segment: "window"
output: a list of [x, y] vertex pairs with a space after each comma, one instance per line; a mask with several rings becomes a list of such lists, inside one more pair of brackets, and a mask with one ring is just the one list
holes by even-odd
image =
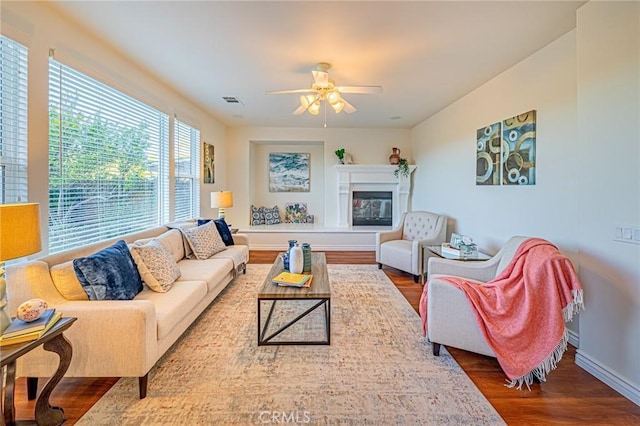
[[175, 220], [194, 218], [199, 216], [199, 170], [200, 148], [200, 134], [199, 130], [191, 127], [176, 119], [174, 131], [175, 175]]
[[52, 59], [49, 63], [49, 251], [53, 253], [155, 226], [168, 220], [168, 174], [169, 116]]
[[28, 190], [27, 183], [27, 61], [28, 51], [26, 47], [4, 36], [0, 36], [0, 204], [22, 202], [27, 201]]

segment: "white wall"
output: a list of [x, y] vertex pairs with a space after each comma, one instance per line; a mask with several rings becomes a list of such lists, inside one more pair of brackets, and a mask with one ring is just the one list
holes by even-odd
[[[413, 129], [413, 153], [417, 163], [413, 207], [448, 214], [453, 230], [473, 236], [483, 250], [493, 253], [512, 235], [538, 236], [552, 241], [573, 261], [585, 290], [586, 310], [569, 326], [574, 338], [579, 334], [579, 349], [576, 362], [629, 398], [640, 404], [640, 246], [612, 241], [615, 225], [640, 225], [640, 132], [638, 3], [590, 2], [579, 10], [577, 29], [568, 33]], [[476, 129], [531, 109], [537, 109], [537, 185], [522, 187], [475, 185], [475, 149]]]
[[[28, 158], [29, 202], [40, 202], [43, 240], [43, 248], [48, 246], [48, 142], [48, 71], [49, 49], [55, 49], [55, 58], [60, 61], [162, 111], [172, 117], [176, 115], [181, 120], [201, 130], [201, 139], [216, 146], [216, 158], [226, 158], [226, 130], [210, 115], [161, 81], [138, 66], [129, 58], [125, 57], [75, 23], [42, 2], [1, 2], [1, 33], [28, 47], [29, 51], [28, 65], [29, 69], [28, 84]], [[209, 206], [209, 192], [225, 188], [226, 162], [216, 161], [216, 185], [201, 185], [202, 216], [209, 216], [213, 213]]]
[[[413, 163], [411, 152], [411, 131], [406, 129], [372, 129], [300, 128], [244, 127], [228, 129], [228, 140], [229, 157], [235, 160], [229, 165], [227, 178], [228, 190], [234, 191], [234, 207], [227, 210], [226, 214], [229, 222], [238, 227], [248, 227], [250, 217], [249, 212], [251, 204], [262, 203], [262, 200], [278, 200], [291, 197], [291, 193], [283, 196], [265, 193], [264, 188], [268, 181], [268, 170], [264, 169], [264, 157], [273, 146], [279, 146], [284, 149], [292, 149], [290, 143], [303, 144], [315, 144], [323, 148], [322, 153], [318, 150], [317, 155], [322, 155], [322, 161], [312, 160], [312, 167], [322, 165], [324, 177], [324, 191], [308, 193], [309, 214], [317, 214], [324, 226], [336, 226], [338, 221], [337, 210], [337, 174], [334, 167], [339, 162], [333, 151], [342, 148], [352, 154], [355, 164], [388, 164], [393, 147], [398, 147], [401, 151], [401, 155]], [[305, 147], [295, 147], [296, 152], [311, 152]]]
[[581, 146], [577, 159], [581, 166], [578, 177], [580, 183], [578, 195], [579, 205], [580, 230], [578, 239], [580, 252], [580, 277], [585, 289], [586, 311], [580, 315], [580, 346], [576, 360], [578, 364], [607, 383], [621, 390], [640, 405], [640, 245], [612, 241], [616, 225], [630, 225], [640, 228], [640, 2], [590, 2], [577, 11], [577, 60], [578, 107], [577, 136]]
[[[576, 106], [575, 47], [575, 32], [572, 31], [414, 128], [413, 135], [413, 151], [418, 167], [416, 173], [413, 207], [445, 214], [450, 217], [449, 230], [472, 236], [481, 248], [494, 253], [511, 235], [530, 235], [550, 239], [576, 261], [578, 204], [575, 195], [578, 190], [577, 176], [579, 168], [577, 153], [580, 148], [575, 135]], [[533, 109], [537, 110], [536, 149], [536, 186], [476, 186], [476, 129]]]

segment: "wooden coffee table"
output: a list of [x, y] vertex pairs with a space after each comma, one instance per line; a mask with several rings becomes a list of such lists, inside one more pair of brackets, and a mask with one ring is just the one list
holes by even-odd
[[[264, 281], [258, 293], [257, 302], [258, 345], [330, 345], [330, 310], [331, 292], [325, 254], [321, 252], [312, 252], [312, 271], [313, 279], [309, 288], [303, 288], [280, 286], [272, 283], [272, 278], [283, 271], [283, 257], [279, 255]], [[317, 309], [324, 310], [326, 340], [272, 340], [278, 335]], [[282, 303], [286, 303], [297, 300], [309, 300], [313, 302], [312, 306], [293, 318], [285, 324], [270, 332], [269, 328], [276, 305]], [[261, 319], [263, 305], [267, 305], [271, 302], [266, 320], [263, 326]]]

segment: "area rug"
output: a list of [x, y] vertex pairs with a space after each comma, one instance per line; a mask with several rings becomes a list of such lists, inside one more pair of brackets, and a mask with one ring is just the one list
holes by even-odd
[[[122, 378], [79, 420], [79, 425], [244, 425], [272, 423], [370, 425], [504, 424], [502, 419], [443, 347], [440, 357], [434, 357], [422, 334], [420, 318], [387, 276], [374, 265], [328, 265], [332, 291], [331, 310], [331, 346], [257, 346], [257, 292], [270, 266], [249, 264], [247, 272], [230, 284], [150, 372], [148, 394], [145, 399], [139, 400], [137, 378]], [[311, 317], [296, 333], [315, 333], [322, 320]]]

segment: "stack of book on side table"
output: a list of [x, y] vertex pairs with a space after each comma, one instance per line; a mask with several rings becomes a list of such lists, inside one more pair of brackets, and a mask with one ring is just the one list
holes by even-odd
[[0, 336], [0, 347], [21, 343], [29, 342], [37, 339], [41, 337], [62, 317], [62, 313], [52, 308], [46, 311], [42, 316], [35, 320], [30, 322], [23, 321], [15, 317], [7, 328]]
[[287, 286], [303, 288], [308, 288], [311, 284], [313, 276], [310, 274], [300, 274], [283, 271], [272, 279], [272, 283], [282, 286]]

